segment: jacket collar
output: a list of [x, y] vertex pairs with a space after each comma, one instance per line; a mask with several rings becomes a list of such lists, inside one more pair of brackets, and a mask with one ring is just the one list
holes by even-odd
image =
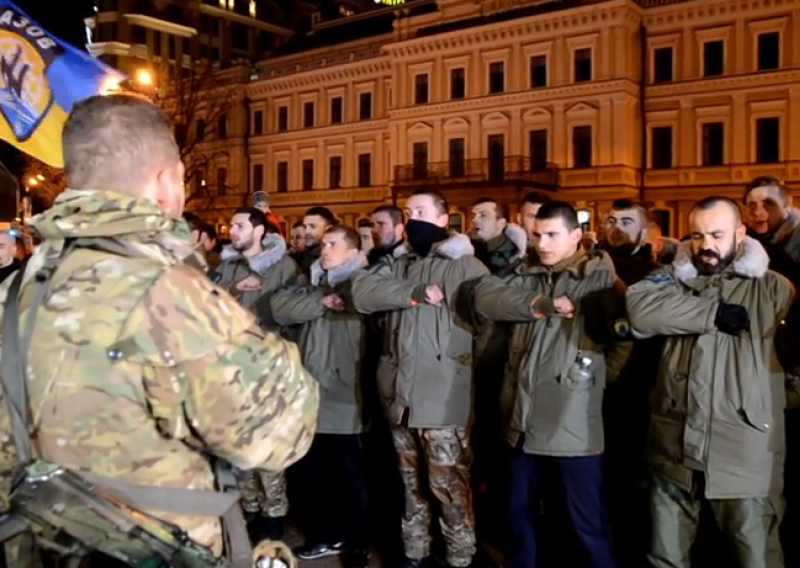
[[[455, 233], [446, 239], [433, 245], [430, 256], [436, 256], [451, 260], [455, 260], [465, 256], [474, 255], [474, 248], [468, 236], [460, 233]], [[410, 248], [407, 243], [404, 243], [393, 250], [392, 254], [396, 258], [407, 256], [418, 256]]]
[[[737, 257], [728, 269], [737, 275], [746, 278], [759, 278], [765, 275], [769, 267], [769, 258], [764, 248], [757, 240], [746, 236], [743, 241], [741, 249]], [[699, 274], [692, 261], [691, 245], [689, 241], [680, 243], [675, 259], [672, 264], [676, 278], [686, 284], [698, 278]]]
[[[287, 248], [284, 240], [279, 234], [267, 234], [262, 241], [263, 251], [247, 259], [246, 259], [251, 270], [260, 274], [264, 271], [277, 263], [286, 254]], [[244, 259], [242, 253], [232, 248], [232, 245], [226, 245], [220, 253], [220, 260], [223, 262], [234, 260]]]
[[326, 277], [328, 285], [332, 287], [348, 280], [354, 272], [368, 265], [366, 255], [361, 251], [356, 256], [337, 267], [326, 271], [321, 267], [321, 259], [316, 260], [310, 267], [310, 276], [312, 285], [319, 286], [322, 282], [323, 277]]
[[525, 256], [527, 251], [528, 243], [527, 235], [524, 229], [520, 226], [516, 224], [508, 224], [503, 234], [513, 243], [517, 250], [512, 260], [518, 260]]
[[[615, 273], [614, 265], [610, 255], [607, 252], [600, 249], [586, 250], [579, 260], [570, 266], [564, 268], [563, 272], [569, 274], [573, 277], [579, 279], [595, 271], [602, 271]], [[528, 254], [524, 262], [520, 263], [516, 270], [520, 274], [543, 274], [549, 272], [550, 268], [541, 264], [538, 255], [534, 249], [529, 249]]]

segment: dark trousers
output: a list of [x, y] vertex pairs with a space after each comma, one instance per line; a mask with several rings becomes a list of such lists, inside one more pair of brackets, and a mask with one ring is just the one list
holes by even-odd
[[[557, 487], [542, 487], [542, 477], [549, 469], [559, 482], [562, 510], [574, 530], [574, 534], [584, 553], [584, 565], [593, 568], [612, 568], [616, 566], [602, 485], [602, 456], [572, 457], [550, 457], [525, 454], [521, 447], [511, 448], [509, 467], [508, 499], [509, 515], [509, 546], [505, 568], [533, 568], [536, 564], [537, 552], [536, 515], [541, 497], [545, 492], [551, 497]], [[545, 515], [549, 516], [546, 502]]]
[[307, 455], [302, 461], [306, 495], [310, 500], [310, 513], [306, 536], [310, 542], [330, 544], [345, 542], [351, 549], [368, 549], [367, 524], [368, 498], [363, 459], [362, 435], [317, 434]]

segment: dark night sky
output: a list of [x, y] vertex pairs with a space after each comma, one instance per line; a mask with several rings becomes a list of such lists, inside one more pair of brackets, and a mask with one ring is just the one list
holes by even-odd
[[[93, 0], [74, 0], [58, 2], [54, 0], [14, 0], [15, 4], [25, 12], [42, 27], [60, 39], [67, 42], [80, 49], [85, 49], [85, 32], [83, 19], [93, 13]], [[24, 159], [21, 154], [12, 147], [0, 140], [0, 160], [14, 173], [19, 175], [24, 164]]]

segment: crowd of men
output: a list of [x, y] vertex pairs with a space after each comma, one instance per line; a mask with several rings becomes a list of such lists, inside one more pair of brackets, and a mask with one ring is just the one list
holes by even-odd
[[[313, 445], [293, 476], [308, 504], [307, 543], [296, 551], [304, 561], [339, 554], [351, 565], [366, 567], [370, 540], [369, 500], [384, 501], [393, 484], [371, 482], [366, 472], [379, 454], [364, 455], [364, 437], [394, 447], [392, 465], [399, 472], [405, 498], [399, 517], [405, 568], [419, 568], [434, 552], [432, 522], [437, 516], [446, 565], [457, 567], [491, 563], [479, 550], [476, 535], [502, 552], [504, 567], [527, 568], [553, 561], [558, 565], [675, 568], [723, 557], [744, 568], [783, 566], [778, 528], [783, 518], [784, 411], [798, 396], [795, 325], [791, 324], [795, 285], [800, 277], [800, 221], [786, 187], [776, 178], [761, 177], [746, 188], [744, 207], [723, 196], [698, 201], [690, 217], [690, 232], [681, 243], [661, 236], [642, 205], [627, 199], [616, 200], [594, 235], [582, 231], [573, 207], [536, 191], [524, 197], [514, 224], [506, 206], [487, 196], [474, 204], [469, 235], [449, 231], [448, 205], [439, 193], [421, 190], [399, 207], [382, 205], [355, 229], [340, 225], [327, 207], [312, 207], [284, 240], [265, 215], [269, 204], [239, 209], [231, 221], [231, 237], [210, 277], [254, 313], [263, 328], [297, 342], [305, 366], [321, 386], [320, 413]], [[289, 505], [284, 475], [243, 475], [244, 504], [255, 535], [279, 537]], [[555, 550], [540, 552], [540, 526]], [[209, 243], [200, 224], [194, 236], [197, 247]], [[376, 471], [391, 478], [384, 462]], [[699, 547], [692, 548], [702, 524]]]
[[[505, 205], [487, 197], [474, 203], [469, 235], [450, 231], [448, 203], [436, 191], [420, 190], [399, 207], [384, 204], [373, 212], [369, 226], [345, 227], [323, 206], [312, 207], [284, 239], [262, 194], [230, 219], [230, 243], [220, 248], [212, 228], [184, 212], [183, 168], [167, 117], [150, 102], [127, 94], [90, 98], [76, 106], [65, 126], [63, 143], [69, 188], [46, 213], [30, 221], [42, 243], [10, 285], [21, 287], [22, 349], [29, 398], [31, 431], [38, 453], [63, 467], [145, 486], [214, 491], [210, 454], [234, 465], [252, 540], [281, 538], [290, 506], [307, 540], [295, 552], [302, 561], [338, 555], [349, 568], [367, 568], [371, 546], [378, 543], [384, 564], [412, 568], [484, 566], [497, 561], [509, 568], [560, 566], [684, 568], [716, 564], [746, 568], [798, 567], [798, 427], [790, 409], [800, 402], [800, 326], [795, 292], [800, 276], [800, 220], [786, 186], [772, 177], [757, 178], [745, 189], [743, 205], [724, 196], [698, 200], [689, 217], [689, 235], [676, 246], [650, 231], [645, 207], [626, 199], [615, 202], [593, 238], [587, 238], [572, 205], [535, 192], [524, 197], [514, 224]], [[185, 530], [192, 539], [221, 555], [224, 542], [216, 513], [189, 515], [164, 503], [146, 511]], [[0, 490], [6, 491], [19, 453], [20, 431], [3, 403], [0, 411], [0, 448]], [[4, 337], [3, 362], [11, 355]]]

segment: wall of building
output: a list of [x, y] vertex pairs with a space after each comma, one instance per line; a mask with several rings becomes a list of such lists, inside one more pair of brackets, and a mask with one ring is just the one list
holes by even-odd
[[[263, 128], [242, 146], [248, 157], [233, 166], [247, 169], [238, 178], [251, 180], [242, 195], [258, 189], [270, 191], [274, 210], [290, 224], [312, 205], [326, 204], [346, 223], [353, 224], [379, 204], [392, 201], [396, 168], [414, 163], [414, 143], [427, 143], [427, 163], [447, 163], [451, 139], [462, 138], [466, 159], [486, 159], [489, 136], [503, 135], [505, 154], [531, 159], [530, 132], [546, 131], [548, 160], [560, 170], [558, 195], [591, 212], [595, 219], [618, 197], [641, 198], [663, 214], [670, 234], [683, 235], [692, 201], [714, 192], [739, 197], [746, 182], [757, 174], [776, 174], [800, 190], [800, 128], [791, 128], [800, 121], [800, 0], [769, 1], [701, 0], [644, 8], [629, 0], [617, 0], [417, 38], [414, 30], [460, 12], [482, 8], [471, 1], [448, 0], [449, 11], [397, 21], [395, 33], [267, 61], [259, 66], [261, 79], [242, 87], [250, 103], [250, 133], [255, 132], [255, 112], [262, 112]], [[453, 212], [468, 218], [469, 204], [480, 194], [491, 194], [497, 190], [489, 184], [452, 194]], [[759, 52], [769, 48], [758, 36], [778, 31], [778, 60], [776, 69], [759, 69]], [[575, 130], [591, 126], [590, 164], [576, 164]], [[706, 68], [718, 64], [704, 44], [722, 39], [721, 74], [709, 77]], [[371, 172], [369, 184], [359, 188], [358, 155], [370, 154]], [[464, 96], [452, 96], [452, 70], [464, 69]], [[331, 124], [331, 98], [343, 97], [342, 123]], [[590, 76], [576, 77], [577, 54], [590, 56]], [[331, 188], [330, 159], [341, 157], [341, 183]], [[371, 117], [362, 119], [359, 114], [359, 96], [371, 92]], [[424, 102], [417, 99], [417, 78], [427, 74], [428, 96]], [[303, 160], [313, 160], [313, 182], [304, 190]], [[288, 164], [286, 189], [277, 187], [281, 161]], [[531, 62], [535, 59], [547, 67], [532, 84]], [[304, 125], [304, 104], [314, 104], [313, 122]], [[500, 64], [504, 73], [492, 89], [491, 70]], [[279, 129], [278, 112], [287, 108], [287, 130]], [[672, 48], [670, 72], [664, 71], [664, 48]], [[497, 191], [503, 200], [515, 201], [518, 196]], [[768, 128], [758, 120], [777, 118]], [[253, 186], [261, 166], [261, 187]]]

